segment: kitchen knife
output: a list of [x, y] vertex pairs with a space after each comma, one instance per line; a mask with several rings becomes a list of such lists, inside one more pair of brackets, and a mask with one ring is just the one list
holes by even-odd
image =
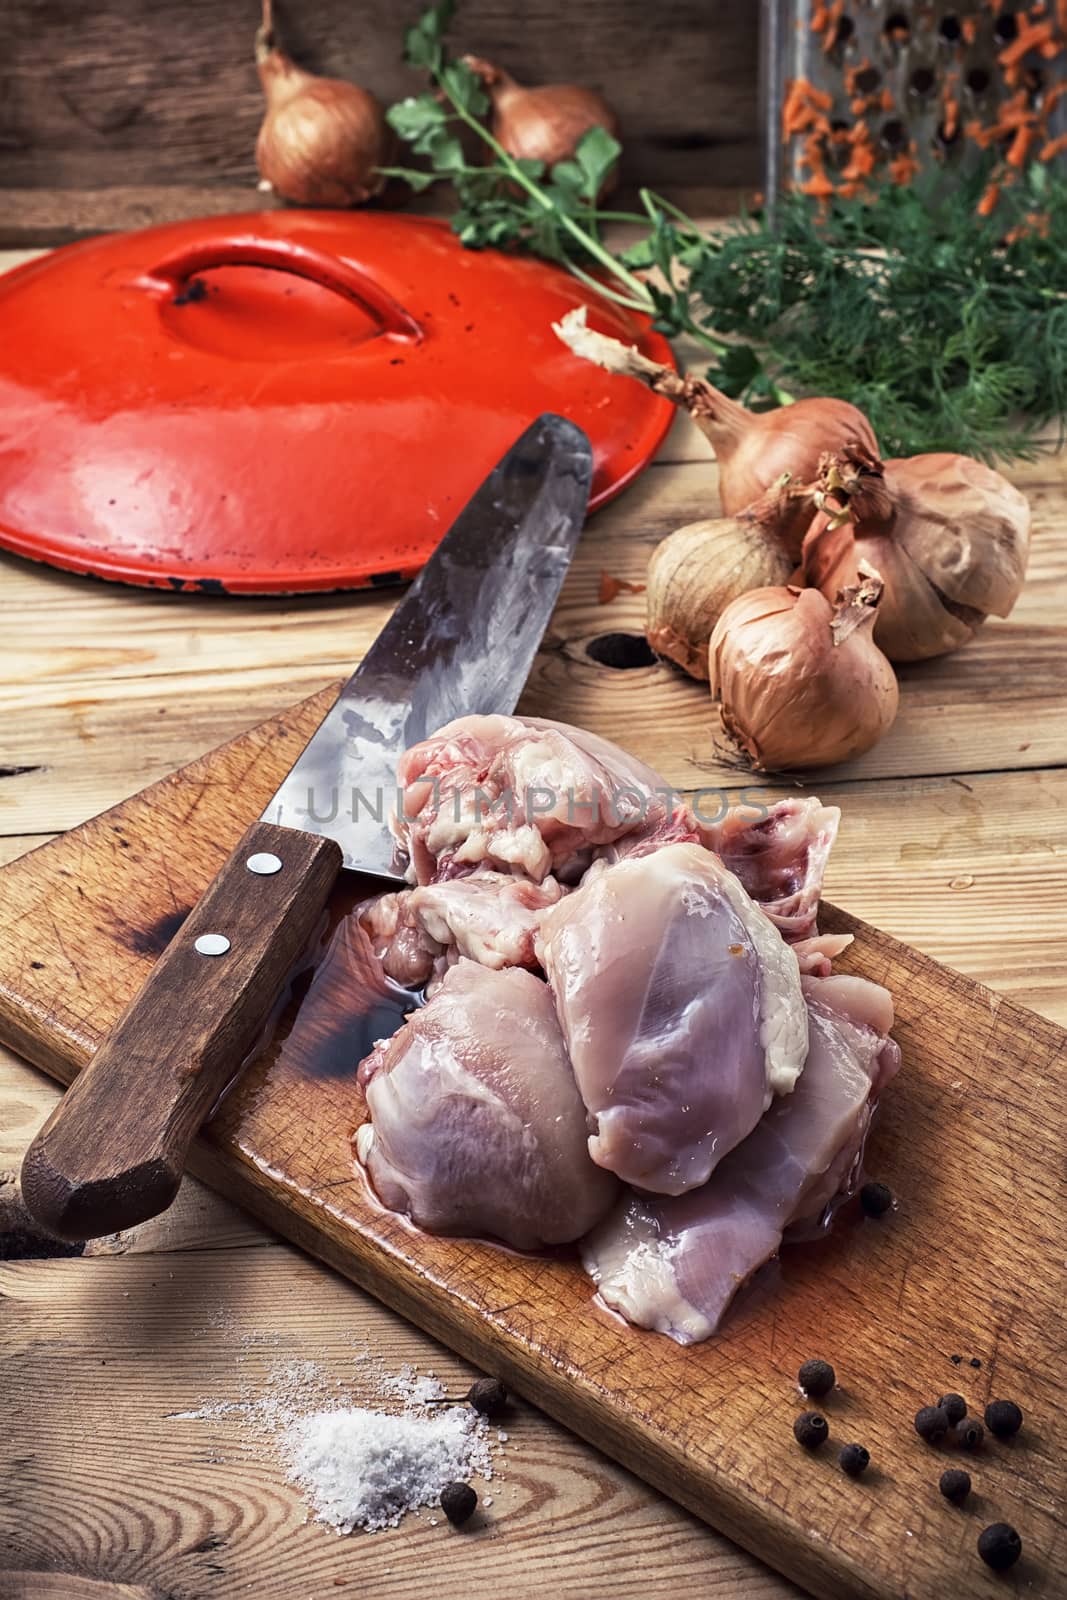
[[388, 818], [398, 799], [394, 773], [401, 752], [456, 715], [513, 710], [557, 597], [584, 519], [592, 475], [592, 454], [585, 433], [564, 418], [545, 413], [522, 435], [460, 514], [340, 694], [258, 821], [254, 822], [153, 968], [148, 980], [35, 1138], [24, 1159], [21, 1177], [24, 1202], [41, 1225], [64, 1238], [86, 1239], [133, 1225], [167, 1208], [177, 1191], [190, 1144], [213, 1104], [252, 1050], [292, 967], [314, 933], [341, 866], [395, 881], [401, 877]]

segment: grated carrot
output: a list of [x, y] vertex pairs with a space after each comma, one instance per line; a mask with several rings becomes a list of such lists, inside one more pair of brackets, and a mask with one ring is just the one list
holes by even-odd
[[911, 182], [920, 170], [920, 164], [915, 153], [915, 147], [913, 143], [907, 152], [903, 152], [894, 158], [889, 164], [889, 170], [893, 183], [900, 185], [905, 185]]
[[1016, 133], [1006, 157], [1009, 166], [1015, 168], [1021, 168], [1024, 163], [1031, 143], [1038, 133], [1034, 127], [1020, 127]]
[[1051, 42], [1055, 53], [1061, 47], [1053, 40], [1053, 25], [1051, 21], [1033, 22], [1027, 18], [1020, 27], [1015, 39], [1003, 47], [998, 53], [998, 59], [1003, 68], [1007, 68], [1018, 65], [1031, 50], [1036, 50]]
[[1053, 159], [1067, 150], [1067, 132], [1047, 141], [1038, 154], [1038, 159], [1043, 162]]
[[837, 39], [837, 30], [844, 8], [845, 0], [832, 0], [827, 12], [826, 25], [824, 29], [823, 52], [827, 54], [833, 49]]
[[978, 214], [982, 216], [989, 216], [995, 208], [1000, 196], [1000, 186], [996, 183], [991, 183], [986, 189], [979, 202], [977, 208]]

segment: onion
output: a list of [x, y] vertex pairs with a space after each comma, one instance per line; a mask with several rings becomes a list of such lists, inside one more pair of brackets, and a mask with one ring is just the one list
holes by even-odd
[[[648, 567], [646, 631], [650, 648], [678, 664], [695, 679], [708, 679], [708, 641], [721, 614], [735, 598], [753, 589], [787, 583], [796, 566], [774, 532], [793, 492], [786, 479], [735, 517], [701, 521], [680, 528], [662, 541], [653, 553]], [[810, 501], [805, 526], [815, 512]]]
[[831, 398], [807, 398], [766, 413], [753, 413], [697, 375], [680, 376], [671, 368], [655, 363], [630, 346], [587, 328], [585, 306], [568, 312], [553, 331], [576, 354], [612, 372], [636, 378], [688, 411], [714, 448], [719, 468], [719, 494], [723, 512], [731, 516], [750, 504], [787, 473], [799, 481], [813, 480], [824, 452], [840, 452], [854, 445], [876, 453], [877, 446], [871, 426], [861, 411], [847, 401]]
[[1026, 498], [1000, 474], [972, 458], [942, 452], [882, 463], [865, 451], [851, 450], [824, 462], [819, 476], [827, 510], [815, 520], [803, 543], [803, 578], [830, 596], [857, 577], [860, 562], [867, 561], [885, 578], [885, 593], [875, 624], [875, 640], [892, 661], [907, 662], [935, 657], [964, 645], [989, 614], [1008, 616], [1021, 590], [1029, 548], [1030, 512]]
[[[555, 84], [529, 88], [519, 84], [508, 72], [477, 56], [464, 56], [464, 64], [479, 77], [489, 93], [493, 111], [490, 132], [512, 158], [541, 161], [549, 168], [562, 161], [572, 159], [583, 136], [598, 125], [617, 139], [619, 131], [618, 119], [612, 107], [595, 91], [575, 85]], [[618, 175], [614, 168], [601, 185], [600, 194], [607, 194], [615, 185]]]
[[871, 748], [891, 727], [898, 708], [898, 686], [890, 664], [874, 642], [873, 627], [883, 586], [880, 576], [863, 565], [858, 584], [843, 591], [835, 607], [817, 590], [783, 586], [767, 587], [741, 596], [724, 611], [713, 633], [709, 650], [711, 692], [721, 700], [724, 727], [760, 769], [784, 770], [830, 766], [859, 755]]
[[345, 81], [314, 76], [298, 67], [274, 42], [268, 2], [264, 7], [264, 24], [256, 34], [256, 60], [268, 107], [257, 139], [256, 159], [261, 178], [285, 200], [308, 206], [345, 206], [361, 204], [379, 192], [386, 181], [377, 170], [387, 159], [392, 143], [381, 103], [368, 91]]

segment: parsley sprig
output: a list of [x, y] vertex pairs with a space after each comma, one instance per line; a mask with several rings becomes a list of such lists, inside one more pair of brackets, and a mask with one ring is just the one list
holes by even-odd
[[[1067, 179], [1036, 163], [1005, 193], [992, 217], [976, 213], [988, 174], [980, 170], [949, 185], [941, 176], [909, 187], [885, 186], [867, 198], [837, 199], [820, 208], [799, 193], [783, 196], [773, 222], [751, 213], [710, 234], [663, 197], [642, 189], [639, 213], [601, 209], [596, 198], [621, 149], [606, 129], [591, 129], [571, 159], [552, 166], [512, 157], [491, 134], [488, 97], [477, 75], [445, 47], [453, 0], [440, 0], [406, 34], [406, 60], [430, 80], [426, 92], [393, 105], [387, 118], [402, 142], [428, 165], [383, 169], [418, 190], [447, 181], [457, 197], [452, 226], [465, 246], [529, 252], [556, 263], [618, 303], [648, 315], [667, 337], [687, 336], [709, 352], [708, 379], [756, 409], [787, 402], [797, 393], [843, 395], [865, 410], [887, 456], [948, 449], [981, 457], [1034, 455], [1036, 432], [1067, 412]], [[639, 224], [639, 241], [616, 254], [602, 240], [605, 223]], [[472, 139], [484, 146], [484, 162], [469, 159]]]

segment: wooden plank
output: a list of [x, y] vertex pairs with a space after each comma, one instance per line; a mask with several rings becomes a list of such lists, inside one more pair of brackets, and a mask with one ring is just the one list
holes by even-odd
[[[116, 1600], [123, 1594], [226, 1600], [239, 1593], [274, 1596], [364, 1593], [401, 1600], [437, 1600], [442, 1593], [526, 1594], [543, 1587], [573, 1600], [596, 1593], [636, 1600], [671, 1589], [755, 1600], [798, 1600], [800, 1592], [528, 1405], [514, 1406], [480, 1530], [458, 1534], [423, 1517], [370, 1538], [349, 1541], [306, 1519], [300, 1494], [286, 1483], [270, 1442], [250, 1435], [237, 1413], [198, 1421], [177, 1414], [269, 1392], [272, 1374], [309, 1363], [321, 1374], [319, 1389], [336, 1397], [339, 1384], [358, 1402], [378, 1403], [360, 1355], [368, 1349], [388, 1373], [413, 1362], [463, 1393], [475, 1372], [358, 1290], [283, 1245], [264, 1248], [56, 1262], [0, 1263], [4, 1351], [19, 1380], [9, 1390], [0, 1456], [6, 1491], [0, 1505], [0, 1592], [40, 1600]], [[40, 1577], [40, 1585], [16, 1586], [10, 1568]]]
[[1067, 812], [1067, 772], [1061, 770], [817, 787], [825, 800], [840, 804], [844, 816], [827, 877], [828, 897], [898, 938], [1063, 1026], [1067, 1025], [1067, 914], [1065, 872], [1067, 857], [1054, 820]]
[[20, 836], [16, 835], [0, 836], [0, 867], [16, 859], [42, 844], [49, 842], [55, 836], [51, 834]]
[[[966, 1386], [977, 1404], [991, 1391], [1019, 1394], [1034, 1424], [1015, 1450], [989, 1449], [981, 1464], [982, 1509], [1019, 1525], [1027, 1542], [1029, 1593], [1054, 1596], [1063, 1560], [1064, 1473], [1044, 1419], [1061, 1415], [1067, 1394], [1053, 1347], [1058, 1336], [1062, 1256], [1048, 1222], [1063, 1164], [1065, 1036], [1057, 1029], [861, 924], [850, 965], [887, 983], [895, 995], [906, 1068], [887, 1095], [870, 1160], [900, 1198], [900, 1212], [885, 1226], [840, 1230], [817, 1251], [792, 1253], [774, 1282], [744, 1301], [715, 1341], [691, 1351], [621, 1328], [591, 1307], [587, 1283], [573, 1265], [512, 1257], [467, 1241], [431, 1240], [377, 1209], [352, 1171], [346, 1135], [359, 1114], [351, 1077], [308, 1074], [298, 1031], [290, 1030], [285, 1054], [255, 1066], [227, 1099], [196, 1154], [195, 1171], [463, 1354], [493, 1368], [581, 1434], [819, 1594], [886, 1599], [908, 1592], [969, 1599], [1000, 1592], [974, 1556], [975, 1518], [948, 1521], [934, 1482], [942, 1464], [910, 1432], [910, 1413], [959, 1375], [948, 1356], [974, 1353], [984, 1364]], [[28, 860], [5, 868], [0, 942], [0, 1011], [5, 1038], [64, 1079], [77, 1070], [143, 977], [151, 950], [214, 870], [320, 710], [321, 702], [264, 728]], [[881, 1472], [857, 1489], [828, 1460], [800, 1458], [790, 1443], [796, 1365], [816, 1349], [839, 1367], [848, 1396], [836, 1425], [868, 1441]]]
[[[19, 1494], [0, 1501], [0, 1591], [38, 1599], [53, 1592], [29, 1580], [55, 1581], [55, 1596], [80, 1600], [75, 1584], [106, 1583], [115, 1562], [134, 1579], [151, 1567], [175, 1593], [192, 1545], [205, 1536], [173, 1527], [173, 1506], [183, 1503], [181, 1485], [194, 1474], [201, 1487], [199, 1514], [225, 1554], [198, 1568], [197, 1600], [227, 1600], [239, 1580], [268, 1593], [278, 1563], [287, 1564], [300, 1501], [271, 1460], [241, 1469], [248, 1443], [233, 1413], [212, 1420], [209, 1434], [196, 1424], [165, 1426], [168, 1412], [197, 1409], [206, 1397], [235, 1403], [252, 1376], [245, 1370], [257, 1354], [285, 1365], [310, 1362], [323, 1369], [325, 1387], [352, 1382], [354, 1352], [371, 1349], [390, 1372], [407, 1365], [431, 1368], [463, 1390], [470, 1377], [442, 1347], [357, 1289], [313, 1267], [238, 1208], [189, 1176], [169, 1212], [136, 1228], [89, 1243], [83, 1257], [124, 1256], [122, 1279], [72, 1278], [44, 1260], [32, 1263], [32, 1295], [16, 1287], [3, 1333], [19, 1351], [19, 1395], [25, 1397], [25, 1435], [12, 1415], [0, 1447], [0, 1474], [18, 1474]], [[426, 1584], [438, 1584], [442, 1566], [466, 1587], [499, 1572], [499, 1593], [511, 1592], [508, 1576], [535, 1546], [560, 1569], [559, 1592], [584, 1593], [590, 1572], [626, 1564], [620, 1593], [644, 1600], [643, 1582], [667, 1566], [711, 1594], [743, 1592], [760, 1600], [797, 1600], [801, 1591], [540, 1415], [523, 1409], [517, 1473], [493, 1484], [494, 1517], [485, 1538], [435, 1549]], [[0, 1176], [17, 1168], [26, 1146], [61, 1095], [58, 1086], [0, 1046]], [[161, 1502], [135, 1552], [121, 1548], [123, 1535], [101, 1512], [101, 1500], [121, 1502], [131, 1479], [157, 1483]], [[300, 1573], [327, 1584], [351, 1574], [352, 1548], [320, 1527], [305, 1523], [298, 1533]], [[407, 1575], [425, 1559], [425, 1523], [407, 1524], [374, 1542], [372, 1567]], [[185, 1305], [195, 1341], [171, 1336], [165, 1359], [144, 1324], [144, 1310], [161, 1284]], [[107, 1392], [128, 1395], [136, 1388], [136, 1417], [124, 1407], [124, 1435], [111, 1447], [87, 1420], [105, 1407]], [[12, 1569], [64, 1550], [78, 1573], [27, 1573], [25, 1589], [16, 1587]], [[61, 1393], [66, 1400], [46, 1429], [30, 1413], [30, 1398]], [[57, 1316], [63, 1320], [62, 1347], [84, 1353], [111, 1346], [105, 1380], [95, 1357], [71, 1364], [57, 1346]], [[284, 1493], [287, 1512], [278, 1525], [262, 1526], [263, 1497]], [[71, 1550], [69, 1528], [93, 1528], [95, 1545]], [[22, 1466], [23, 1438], [31, 1434], [46, 1445]], [[37, 1507], [29, 1535], [19, 1509], [24, 1501]], [[210, 1267], [211, 1252], [228, 1251], [223, 1273]], [[60, 1462], [68, 1480], [65, 1500], [55, 1493]], [[0, 1264], [0, 1296], [8, 1293], [7, 1268]], [[166, 1479], [158, 1475], [160, 1445]]]
[[[245, 1213], [190, 1177], [184, 1181], [177, 1199], [166, 1213], [136, 1228], [93, 1241], [86, 1246], [86, 1255], [145, 1254], [161, 1252], [262, 1247], [275, 1242], [273, 1237]], [[61, 1096], [55, 1084], [0, 1045], [0, 1103], [4, 1106], [0, 1125], [0, 1184], [14, 1181], [28, 1145]]]
[[[94, 583], [1, 557], [7, 600], [21, 621], [0, 643], [0, 769], [16, 769], [0, 782], [0, 831], [68, 828], [339, 674], [362, 654], [396, 602], [385, 594], [243, 599], [143, 593]], [[617, 671], [588, 658], [589, 641], [608, 631], [642, 632], [644, 596], [621, 595], [609, 605], [599, 603], [602, 572], [642, 582], [650, 551], [670, 530], [715, 508], [715, 466], [692, 463], [651, 468], [623, 498], [595, 515], [581, 543], [521, 705], [527, 712], [580, 722], [604, 733], [625, 725], [628, 746], [679, 787], [738, 786], [750, 780], [721, 759], [717, 717], [706, 689], [665, 664]], [[902, 709], [891, 735], [867, 756], [812, 783], [1050, 767], [1067, 762], [1067, 729], [1060, 678], [1067, 636], [1062, 600], [1067, 574], [1067, 547], [1060, 536], [1063, 462], [1055, 458], [1014, 474], [1034, 502], [1035, 538], [1027, 585], [1010, 620], [990, 620], [968, 646], [949, 657], [901, 669]]]
[[[0, 148], [4, 148], [4, 183], [13, 188], [104, 190], [109, 187], [254, 183], [254, 146], [264, 107], [251, 47], [259, 7], [232, 0], [105, 0], [90, 11], [49, 0], [26, 0], [5, 19], [4, 97], [0, 106]], [[757, 86], [757, 12], [722, 0], [670, 0], [652, 9], [639, 0], [588, 0], [579, 17], [546, 0], [537, 0], [523, 8], [521, 30], [505, 0], [467, 0], [453, 31], [455, 47], [500, 60], [525, 82], [574, 81], [606, 89], [621, 118], [626, 142], [626, 175], [629, 185], [757, 184], [760, 180]], [[313, 8], [281, 3], [275, 8], [279, 31], [296, 59], [309, 70], [361, 82], [388, 102], [418, 91], [420, 80], [402, 64], [403, 32], [423, 7], [371, 0], [355, 16], [344, 0], [322, 0]]]
[[[0, 247], [56, 246], [104, 232], [135, 229], [180, 220], [274, 209], [281, 202], [262, 192], [251, 179], [239, 184], [205, 182], [201, 183], [117, 184], [102, 189], [0, 187]], [[702, 177], [703, 165], [686, 160], [687, 182], [669, 181], [670, 200], [691, 216], [731, 215], [752, 199], [753, 182], [731, 181], [728, 168], [719, 183]], [[390, 209], [417, 213], [448, 214], [454, 207], [438, 188], [416, 197], [397, 180], [386, 189], [380, 203]], [[638, 205], [637, 198], [628, 187], [615, 197], [623, 205]], [[740, 170], [750, 170], [748, 161]]]
[[57, 246], [103, 232], [136, 229], [181, 219], [251, 212], [271, 208], [271, 198], [258, 190], [253, 179], [237, 184], [117, 185], [102, 189], [16, 188], [0, 186], [0, 245], [9, 247], [2, 253], [21, 254], [20, 246]]

